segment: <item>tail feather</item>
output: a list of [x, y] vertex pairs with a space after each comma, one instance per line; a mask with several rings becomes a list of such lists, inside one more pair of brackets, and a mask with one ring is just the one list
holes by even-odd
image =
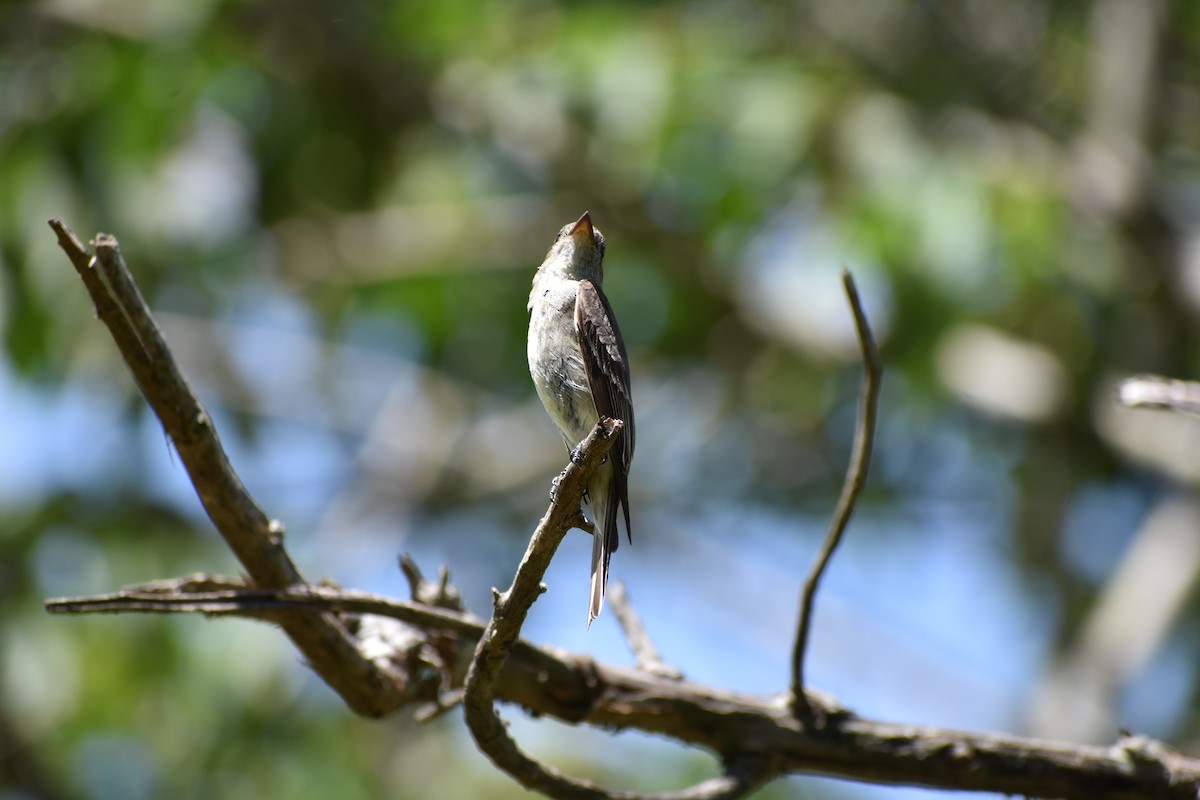
[[608, 580], [610, 559], [613, 553], [619, 545], [616, 488], [609, 475], [602, 474], [593, 480], [589, 490], [593, 514], [593, 522], [595, 527], [591, 559], [591, 574], [588, 617], [588, 626], [601, 613]]
[[602, 609], [608, 576], [608, 564], [610, 556], [603, 544], [605, 537], [598, 531], [593, 535], [593, 540], [588, 618], [587, 625], [590, 629], [591, 622], [598, 617]]

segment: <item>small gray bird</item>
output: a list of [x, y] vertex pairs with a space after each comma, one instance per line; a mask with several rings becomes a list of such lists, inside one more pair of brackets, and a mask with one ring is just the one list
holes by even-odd
[[617, 518], [618, 506], [623, 510], [626, 532], [632, 542], [628, 503], [628, 473], [636, 440], [627, 352], [611, 306], [601, 289], [605, 241], [599, 229], [594, 227], [587, 211], [578, 220], [561, 227], [548, 254], [534, 277], [528, 305], [531, 315], [528, 342], [528, 358], [531, 375], [541, 401], [561, 433], [568, 451], [573, 451], [602, 417], [619, 419], [625, 424], [604, 463], [595, 471], [587, 489], [594, 522], [588, 626], [600, 613], [607, 584], [610, 558], [619, 546]]

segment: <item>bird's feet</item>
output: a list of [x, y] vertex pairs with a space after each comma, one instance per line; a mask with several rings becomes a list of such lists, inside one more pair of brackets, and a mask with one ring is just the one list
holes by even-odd
[[572, 523], [573, 527], [578, 528], [592, 535], [595, 535], [595, 527], [592, 521], [586, 516], [581, 508], [576, 511], [576, 516]]
[[[550, 502], [556, 502], [557, 496], [558, 488], [562, 479], [566, 476], [566, 470], [565, 470], [552, 480], [549, 496]], [[590, 496], [587, 488], [585, 488], [583, 494], [582, 501], [587, 502]]]
[[549, 495], [551, 502], [555, 502], [557, 498], [558, 490], [560, 483], [566, 474], [565, 468], [558, 476], [553, 479]]

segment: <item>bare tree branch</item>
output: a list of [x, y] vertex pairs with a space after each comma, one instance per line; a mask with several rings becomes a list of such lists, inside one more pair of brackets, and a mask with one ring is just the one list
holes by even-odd
[[815, 596], [820, 580], [842, 538], [867, 478], [873, 445], [882, 370], [874, 340], [852, 274], [843, 269], [842, 276], [844, 288], [853, 313], [864, 366], [864, 374], [852, 455], [839, 499], [820, 553], [812, 566], [802, 591], [797, 634], [793, 650], [791, 694], [796, 715], [813, 721], [813, 707], [804, 690], [804, 666]]
[[546, 588], [541, 581], [562, 539], [575, 523], [589, 475], [606, 456], [624, 424], [621, 420], [602, 419], [579, 447], [578, 461], [573, 460], [557, 481], [551, 505], [534, 532], [508, 591], [494, 594], [494, 612], [482, 634], [467, 673], [463, 703], [467, 724], [478, 747], [501, 769], [524, 786], [558, 800], [632, 800], [645, 797], [661, 800], [713, 800], [740, 797], [764, 779], [738, 770], [678, 792], [646, 794], [607, 790], [586, 781], [572, 778], [534, 759], [519, 748], [494, 708], [497, 682], [532, 604]]
[[[1110, 747], [1078, 745], [1018, 737], [893, 724], [860, 718], [832, 706], [815, 711], [828, 723], [822, 728], [797, 724], [787, 695], [765, 697], [740, 694], [681, 680], [666, 679], [646, 671], [594, 663], [586, 658], [516, 640], [494, 689], [497, 700], [518, 704], [534, 714], [616, 730], [633, 729], [664, 736], [717, 753], [726, 760], [761, 765], [763, 779], [792, 773], [814, 773], [860, 781], [1080, 800], [1195, 799], [1200, 788], [1200, 760], [1190, 759], [1142, 737], [1124, 737]], [[485, 623], [470, 615], [354, 591], [309, 587], [274, 590], [249, 589], [229, 579], [192, 575], [94, 597], [52, 600], [46, 606], [55, 613], [201, 613], [213, 616], [238, 616], [278, 622], [287, 617], [335, 613], [389, 617], [422, 630], [426, 635], [447, 634], [453, 636], [453, 687], [460, 687]], [[587, 796], [624, 797], [608, 793]]]
[[[106, 234], [96, 235], [93, 258], [60, 218], [48, 221], [92, 298], [99, 319], [107, 326], [136, 382], [173, 443], [209, 517], [257, 587], [282, 588], [305, 581], [283, 547], [283, 525], [267, 516], [247, 491], [230, 464], [208, 414], [180, 370], [120, 254], [116, 239]], [[313, 668], [357, 714], [372, 717], [384, 716], [403, 703], [403, 689], [397, 677], [362, 655], [335, 616], [304, 615], [282, 622], [285, 631]]]
[[465, 613], [444, 569], [437, 582], [425, 580], [410, 561], [403, 566], [418, 602], [402, 602], [361, 593], [307, 585], [284, 549], [281, 527], [258, 507], [229, 464], [209, 418], [179, 370], [110, 237], [97, 236], [94, 259], [57, 218], [51, 223], [138, 383], [174, 444], [211, 519], [247, 569], [251, 584], [200, 574], [131, 588], [111, 595], [48, 601], [47, 608], [55, 613], [140, 612], [246, 616], [281, 625], [320, 675], [359, 713], [374, 717], [411, 706], [444, 710], [462, 695], [469, 726], [484, 752], [522, 783], [557, 798], [637, 798], [643, 795], [609, 791], [563, 776], [529, 758], [509, 737], [493, 706], [496, 699], [572, 723], [661, 734], [712, 751], [722, 760], [725, 774], [682, 791], [649, 796], [661, 800], [707, 800], [740, 797], [767, 780], [789, 773], [815, 773], [862, 781], [1084, 800], [1195, 799], [1200, 791], [1200, 764], [1142, 737], [1125, 736], [1110, 748], [866, 721], [803, 688], [802, 671], [812, 600], [820, 577], [840, 539], [866, 477], [881, 369], [851, 276], [843, 276], [855, 316], [866, 369], [854, 454], [826, 544], [806, 583], [794, 662], [793, 692], [774, 697], [748, 696], [663, 677], [646, 670], [608, 666], [519, 640], [519, 630], [555, 548], [577, 517], [587, 470], [603, 458], [621, 422], [602, 421], [583, 447], [580, 463], [569, 465], [508, 592], [497, 594], [493, 618], [487, 623]]
[[406, 553], [399, 560], [399, 566], [410, 586], [412, 600], [416, 603], [463, 612], [467, 611], [457, 588], [450, 584], [450, 569], [444, 565], [440, 568], [437, 583], [426, 580], [415, 561]]
[[1117, 400], [1120, 405], [1130, 408], [1147, 408], [1167, 410], [1194, 415], [1200, 414], [1200, 383], [1186, 381], [1153, 375], [1142, 375], [1124, 379], [1117, 388]]
[[681, 671], [663, 661], [654, 643], [642, 623], [632, 604], [623, 582], [617, 581], [610, 591], [610, 604], [637, 662], [639, 668], [665, 678], [674, 679], [682, 678]]

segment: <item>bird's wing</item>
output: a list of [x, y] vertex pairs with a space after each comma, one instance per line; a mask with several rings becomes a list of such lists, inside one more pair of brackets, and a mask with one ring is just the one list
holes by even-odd
[[575, 309], [575, 323], [589, 385], [598, 416], [621, 419], [625, 426], [613, 448], [611, 457], [614, 467], [614, 485], [615, 499], [623, 508], [627, 532], [631, 538], [627, 497], [627, 477], [635, 442], [635, 432], [628, 361], [623, 340], [610, 304], [600, 288], [587, 279], [580, 280]]
[[623, 457], [616, 459], [627, 468], [632, 456], [635, 436], [628, 361], [623, 340], [610, 304], [600, 289], [588, 279], [580, 280], [575, 309], [575, 322], [590, 388], [599, 416], [621, 419], [624, 424], [622, 439], [615, 447]]

